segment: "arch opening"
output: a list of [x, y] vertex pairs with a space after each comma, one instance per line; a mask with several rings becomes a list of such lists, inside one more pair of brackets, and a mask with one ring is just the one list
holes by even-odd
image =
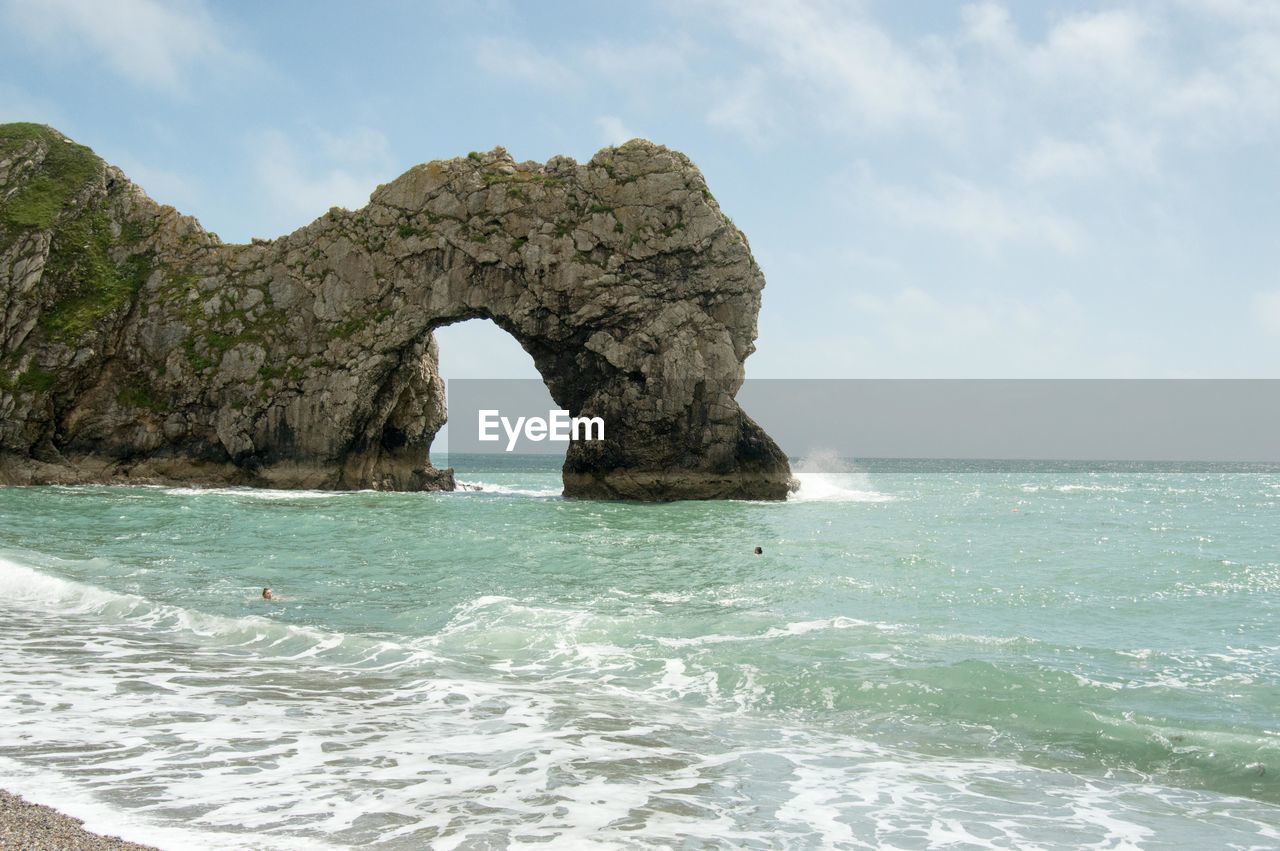
[[[556, 406], [546, 382], [538, 370], [532, 355], [523, 348], [515, 336], [487, 317], [474, 317], [447, 322], [433, 328], [438, 355], [439, 372], [445, 383], [448, 406], [448, 418], [432, 442], [430, 456], [435, 467], [452, 467], [459, 482], [467, 482], [495, 468], [500, 470], [510, 465], [510, 456], [503, 454], [502, 443], [478, 453], [473, 436], [478, 424], [472, 420], [477, 405], [499, 410], [512, 417], [534, 411], [544, 415]], [[537, 468], [542, 469], [560, 469], [568, 444], [549, 442], [537, 447]]]

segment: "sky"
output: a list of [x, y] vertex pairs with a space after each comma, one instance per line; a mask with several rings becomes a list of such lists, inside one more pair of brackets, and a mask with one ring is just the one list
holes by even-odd
[[[1280, 3], [1266, 0], [1064, 3], [821, 2], [817, 0], [514, 3], [0, 0], [0, 120], [47, 122], [121, 167], [159, 201], [172, 204], [231, 242], [285, 234], [336, 206], [359, 208], [373, 188], [420, 162], [504, 146], [519, 160], [566, 154], [585, 162], [598, 148], [639, 136], [684, 151], [701, 168], [724, 210], [747, 235], [767, 279], [757, 345], [746, 371], [753, 378], [1280, 377]], [[439, 331], [445, 377], [533, 377], [533, 363], [514, 341], [489, 323], [474, 321]]]

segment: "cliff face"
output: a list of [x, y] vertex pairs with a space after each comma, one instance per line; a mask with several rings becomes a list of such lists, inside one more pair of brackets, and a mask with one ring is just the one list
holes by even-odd
[[584, 165], [560, 156], [543, 165], [516, 162], [503, 150], [421, 165], [376, 190], [367, 207], [354, 212], [336, 209], [289, 236], [228, 246], [193, 220], [153, 201], [118, 170], [48, 127], [0, 124], [0, 483], [171, 481], [318, 488], [448, 489], [453, 474], [430, 466], [428, 447], [447, 416], [432, 329], [461, 320], [485, 316], [512, 334], [532, 356], [556, 403], [576, 415], [604, 417], [607, 441], [571, 444], [563, 471], [566, 495], [641, 499], [785, 497], [790, 478], [786, 457], [733, 400], [753, 345], [763, 279], [744, 237], [720, 211], [698, 170], [681, 154], [639, 140], [602, 151]]

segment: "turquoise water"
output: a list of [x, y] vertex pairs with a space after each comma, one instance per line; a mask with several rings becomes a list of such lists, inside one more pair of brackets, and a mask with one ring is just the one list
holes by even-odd
[[878, 462], [852, 468], [828, 458], [804, 461], [801, 494], [786, 503], [617, 504], [561, 500], [555, 462], [456, 458], [460, 476], [485, 490], [418, 495], [99, 487], [0, 489], [0, 784], [89, 818], [89, 825], [172, 846], [448, 848], [545, 847], [811, 848], [896, 847], [1280, 847], [1280, 467], [1266, 466]]

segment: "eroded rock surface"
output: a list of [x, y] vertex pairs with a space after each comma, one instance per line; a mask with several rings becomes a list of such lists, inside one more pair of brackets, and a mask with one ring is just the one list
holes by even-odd
[[170, 207], [158, 205], [114, 167], [47, 127], [0, 125], [0, 480], [9, 484], [123, 481], [229, 483], [294, 488], [449, 489], [453, 473], [431, 467], [427, 451], [447, 414], [432, 329], [461, 320], [485, 316], [512, 334], [532, 356], [556, 403], [574, 415], [603, 417], [607, 441], [571, 443], [563, 470], [566, 495], [613, 498], [784, 498], [791, 478], [785, 455], [733, 400], [754, 342], [763, 279], [742, 233], [722, 214], [698, 170], [680, 153], [640, 140], [600, 151], [585, 165], [564, 157], [518, 164], [503, 150], [417, 166], [377, 190], [361, 211], [336, 210], [280, 239], [230, 246]]

